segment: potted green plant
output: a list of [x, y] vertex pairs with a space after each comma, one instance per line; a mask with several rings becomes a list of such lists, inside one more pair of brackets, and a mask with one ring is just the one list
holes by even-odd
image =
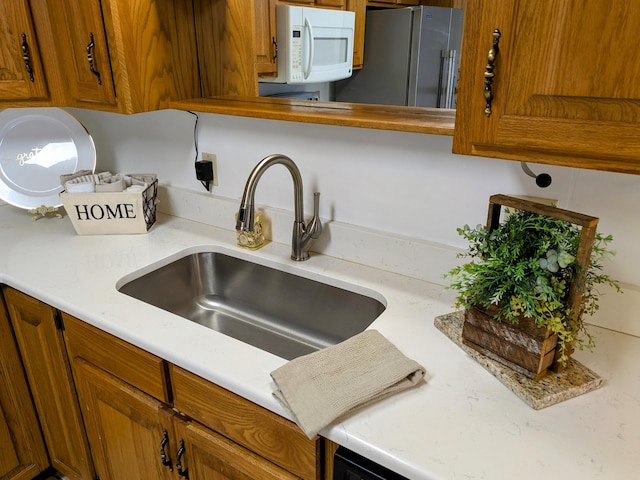
[[[575, 347], [593, 349], [594, 341], [584, 325], [583, 316], [593, 314], [598, 308], [599, 293], [595, 287], [605, 283], [620, 292], [619, 284], [602, 270], [602, 258], [613, 253], [607, 248], [613, 237], [596, 232], [597, 218], [502, 195], [491, 196], [488, 225], [471, 228], [466, 225], [457, 231], [468, 243], [468, 251], [462, 255], [470, 258], [469, 262], [453, 268], [446, 276], [450, 281], [448, 287], [457, 291], [456, 306], [465, 310], [462, 337], [464, 343], [533, 378], [540, 378], [549, 368], [565, 366]], [[510, 207], [507, 218], [501, 221], [500, 209], [502, 205]]]

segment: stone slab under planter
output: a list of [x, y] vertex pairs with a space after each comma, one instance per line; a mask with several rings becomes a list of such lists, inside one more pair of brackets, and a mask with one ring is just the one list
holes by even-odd
[[559, 373], [550, 372], [538, 381], [527, 377], [463, 344], [461, 337], [464, 318], [463, 312], [460, 311], [436, 317], [434, 322], [435, 326], [526, 403], [534, 409], [538, 410], [570, 399], [597, 389], [603, 384], [603, 378], [571, 357], [567, 367]]

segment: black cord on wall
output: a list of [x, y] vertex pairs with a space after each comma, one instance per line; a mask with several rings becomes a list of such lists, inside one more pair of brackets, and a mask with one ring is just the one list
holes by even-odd
[[[195, 153], [194, 166], [196, 166], [196, 172], [197, 168], [199, 152], [198, 140], [197, 131], [198, 126], [199, 116], [196, 112], [190, 111], [186, 111], [196, 117], [194, 127], [194, 139]], [[201, 181], [204, 188], [209, 192], [209, 182]]]
[[198, 114], [192, 111], [186, 111], [189, 113], [195, 116], [196, 117], [194, 127], [194, 136], [195, 156], [195, 161], [199, 160], [198, 159], [199, 151], [198, 142], [197, 131], [199, 116]]

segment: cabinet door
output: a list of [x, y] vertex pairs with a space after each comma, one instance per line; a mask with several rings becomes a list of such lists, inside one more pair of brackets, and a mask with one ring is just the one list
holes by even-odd
[[[640, 173], [640, 81], [640, 51], [638, 47], [637, 25], [640, 20], [640, 2], [587, 0], [582, 2], [545, 0], [533, 2], [521, 0], [486, 0], [468, 3], [465, 19], [465, 27], [453, 152], [635, 173]], [[491, 68], [488, 56], [495, 28], [500, 30], [499, 50]], [[490, 116], [485, 115], [486, 105], [484, 94], [488, 85], [493, 96]]]
[[49, 33], [52, 37], [59, 69], [61, 73], [67, 99], [69, 106], [105, 105], [116, 106], [116, 99], [108, 47], [103, 20], [100, 0], [84, 0], [80, 2], [71, 0], [31, 0], [34, 7], [40, 9], [40, 15], [46, 15], [47, 22], [42, 22], [50, 27]]
[[162, 403], [80, 358], [76, 357], [72, 360], [81, 405], [85, 419], [86, 428], [94, 459], [96, 472], [101, 480], [157, 480], [173, 478], [172, 466], [167, 465], [177, 447], [172, 444], [172, 414], [166, 410]]
[[27, 480], [33, 478], [49, 466], [49, 461], [28, 386], [3, 300], [0, 295], [0, 478], [7, 480]]
[[346, 0], [346, 11], [353, 11], [355, 15], [354, 44], [353, 61], [353, 70], [360, 69], [363, 67], [364, 53], [364, 48], [366, 17], [366, 8], [367, 0]]
[[258, 87], [256, 66], [255, 29], [256, 23], [254, 2], [243, 0], [229, 0], [212, 2], [208, 0], [194, 0], [197, 28], [200, 68], [203, 98], [222, 95], [258, 96]]
[[93, 468], [69, 364], [61, 331], [56, 328], [55, 320], [56, 310], [49, 306], [12, 288], [5, 288], [4, 292], [8, 310], [19, 346], [48, 449], [52, 464], [58, 471], [75, 480], [93, 478]]
[[0, 101], [17, 100], [43, 101], [48, 99], [48, 90], [42, 66], [38, 41], [33, 25], [28, 0], [16, 0], [9, 2], [0, 2]]
[[211, 430], [190, 421], [181, 421], [176, 418], [176, 438], [180, 439], [184, 448], [183, 453], [179, 458], [181, 469], [188, 470], [189, 480], [294, 480], [299, 478], [250, 451], [232, 442]]
[[277, 0], [255, 0], [255, 19], [256, 27], [255, 38], [256, 70], [259, 75], [277, 74], [276, 25], [276, 6]]

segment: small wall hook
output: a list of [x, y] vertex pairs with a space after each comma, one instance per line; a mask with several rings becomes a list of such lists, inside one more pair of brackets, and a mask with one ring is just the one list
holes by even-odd
[[537, 175], [530, 169], [526, 162], [521, 162], [521, 166], [524, 172], [529, 176], [535, 179], [538, 186], [542, 188], [546, 188], [552, 183], [552, 179], [550, 175], [546, 173], [544, 173]]

